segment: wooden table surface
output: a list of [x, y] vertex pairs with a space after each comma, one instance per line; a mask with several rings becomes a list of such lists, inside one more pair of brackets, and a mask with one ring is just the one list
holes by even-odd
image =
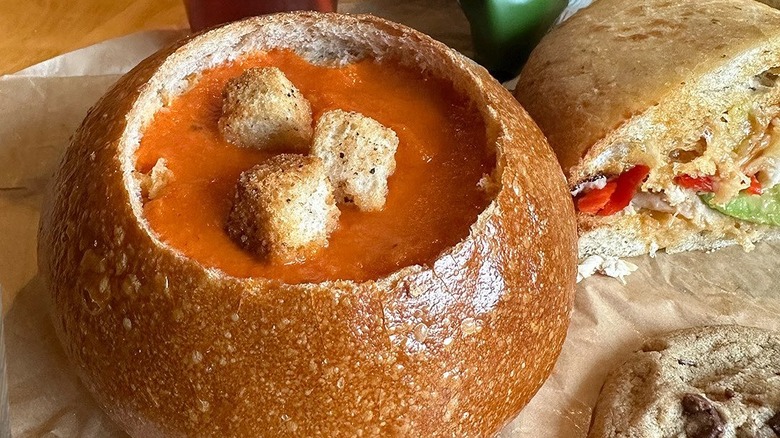
[[11, 73], [51, 57], [104, 40], [142, 30], [188, 26], [182, 0], [0, 0], [0, 70], [0, 74]]
[[[63, 53], [87, 46], [112, 38], [144, 30], [167, 28], [188, 28], [183, 0], [0, 0], [0, 75], [11, 73]], [[339, 10], [344, 12], [369, 13], [406, 24], [424, 32], [467, 54], [471, 47], [467, 21], [459, 8], [456, 0], [339, 0]]]

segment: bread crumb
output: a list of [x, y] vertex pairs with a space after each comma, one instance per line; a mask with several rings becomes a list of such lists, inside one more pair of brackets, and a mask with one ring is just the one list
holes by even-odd
[[336, 228], [339, 214], [322, 161], [318, 157], [287, 154], [280, 154], [241, 174], [226, 229], [231, 237], [244, 248], [273, 262], [286, 264], [298, 262], [313, 254], [326, 245], [330, 233]]
[[304, 152], [308, 150], [312, 135], [312, 116], [310, 103], [280, 69], [273, 67], [248, 69], [241, 75], [228, 81], [224, 89], [222, 115], [219, 120], [218, 127], [224, 138], [231, 143], [240, 146], [260, 149]]
[[152, 200], [158, 197], [168, 184], [174, 180], [174, 175], [172, 171], [167, 168], [167, 161], [163, 158], [159, 158], [149, 173], [140, 175], [140, 185], [142, 193], [142, 197], [148, 200]]
[[648, 253], [651, 258], [655, 258], [657, 253], [660, 248], [660, 246], [654, 241], [652, 241], [649, 246], [649, 248]]
[[593, 255], [586, 258], [578, 265], [577, 272], [577, 283], [593, 275], [597, 272], [604, 275], [618, 279], [621, 283], [626, 284], [625, 277], [629, 275], [638, 269], [636, 265], [620, 259], [616, 257], [604, 257], [597, 255]]
[[323, 160], [327, 173], [334, 187], [337, 203], [354, 203], [361, 211], [378, 211], [384, 207], [388, 191], [387, 178], [395, 172], [395, 155], [399, 142], [396, 133], [375, 120], [358, 113], [334, 110], [322, 114], [315, 127], [312, 153]]

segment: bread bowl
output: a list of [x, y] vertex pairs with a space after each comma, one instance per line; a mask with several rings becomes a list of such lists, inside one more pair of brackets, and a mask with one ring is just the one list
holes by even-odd
[[[778, 126], [780, 90], [776, 80], [780, 63], [780, 12], [754, 0], [721, 0], [702, 2], [655, 0], [601, 0], [582, 10], [546, 36], [533, 53], [520, 76], [515, 95], [546, 134], [561, 163], [578, 206], [581, 257], [598, 256], [629, 257], [664, 249], [670, 253], [692, 250], [712, 250], [736, 243], [749, 250], [757, 240], [780, 238], [780, 219], [776, 207], [780, 192], [780, 156]], [[620, 187], [613, 196], [603, 194], [614, 183]]]
[[[572, 304], [575, 262], [575, 223], [563, 176], [542, 134], [512, 97], [481, 68], [421, 33], [373, 17], [295, 13], [250, 19], [187, 38], [145, 60], [123, 78], [93, 107], [65, 153], [43, 213], [39, 239], [39, 267], [50, 291], [52, 320], [66, 353], [84, 383], [110, 417], [133, 436], [375, 436], [419, 434], [426, 436], [484, 436], [494, 434], [523, 407], [550, 373], [565, 336]], [[372, 278], [289, 279], [228, 274], [162, 239], [150, 223], [137, 169], [139, 144], [153, 137], [147, 129], [159, 114], [173, 113], [177, 99], [198, 88], [199, 78], [248, 54], [286, 48], [312, 64], [337, 69], [366, 57], [375, 65], [415, 70], [423, 80], [440, 80], [465, 100], [482, 121], [484, 149], [496, 166], [488, 180], [489, 199], [454, 244], [449, 244], [423, 263], [397, 267]], [[387, 205], [398, 192], [391, 179]], [[183, 181], [171, 160], [172, 181]], [[400, 159], [394, 177], [402, 178], [403, 166]]]

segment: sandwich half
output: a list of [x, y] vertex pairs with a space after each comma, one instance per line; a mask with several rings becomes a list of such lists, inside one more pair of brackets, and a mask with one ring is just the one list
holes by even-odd
[[665, 249], [669, 253], [692, 250], [711, 250], [737, 243], [750, 250], [756, 241], [780, 237], [780, 11], [753, 0], [598, 0], [547, 35], [532, 54], [519, 79], [515, 94], [546, 134], [564, 170], [578, 212], [579, 256], [629, 257]]

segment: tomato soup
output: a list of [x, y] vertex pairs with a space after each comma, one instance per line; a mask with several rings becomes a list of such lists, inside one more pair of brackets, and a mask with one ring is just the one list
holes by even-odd
[[[495, 168], [494, 156], [486, 144], [486, 128], [481, 115], [471, 101], [455, 92], [450, 83], [399, 65], [366, 60], [336, 68], [312, 65], [290, 51], [272, 51], [247, 57], [203, 72], [190, 89], [178, 97], [166, 108], [159, 111], [144, 132], [136, 157], [136, 170], [147, 173], [163, 157], [175, 178], [154, 199], [144, 202], [144, 214], [151, 228], [163, 242], [204, 265], [237, 277], [260, 277], [277, 279], [291, 284], [341, 279], [360, 281], [379, 278], [403, 267], [415, 264], [430, 264], [444, 250], [468, 236], [470, 226], [491, 200], [478, 186], [480, 179]], [[332, 233], [327, 246], [304, 262], [285, 265], [273, 264], [245, 250], [231, 239], [225, 229], [239, 175], [270, 157], [270, 153], [232, 145], [221, 137], [217, 124], [221, 112], [223, 88], [226, 82], [250, 67], [276, 66], [281, 69], [311, 103], [315, 122], [322, 112], [334, 109], [359, 112], [394, 130], [399, 138], [395, 172], [388, 180], [389, 191], [384, 209], [377, 212], [362, 212], [353, 206], [342, 205], [338, 228]]]

